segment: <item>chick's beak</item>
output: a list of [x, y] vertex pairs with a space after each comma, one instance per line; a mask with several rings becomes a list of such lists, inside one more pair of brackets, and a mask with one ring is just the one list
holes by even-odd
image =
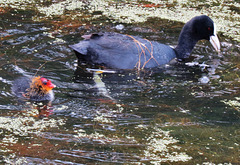
[[210, 36], [210, 42], [217, 52], [220, 52], [220, 43], [218, 38], [217, 35], [214, 35]]
[[50, 88], [55, 88], [57, 86], [55, 84], [51, 83], [49, 83], [48, 86]]

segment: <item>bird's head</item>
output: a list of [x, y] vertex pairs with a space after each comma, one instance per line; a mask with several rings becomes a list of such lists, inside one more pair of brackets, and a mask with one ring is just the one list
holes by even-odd
[[35, 77], [32, 79], [31, 88], [32, 89], [34, 89], [40, 92], [42, 92], [42, 94], [46, 94], [50, 92], [52, 89], [56, 87], [51, 81], [52, 80], [49, 80], [43, 77], [37, 76], [39, 77]]

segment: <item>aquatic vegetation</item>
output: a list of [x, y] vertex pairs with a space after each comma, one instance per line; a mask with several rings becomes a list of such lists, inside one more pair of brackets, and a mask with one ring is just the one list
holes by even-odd
[[147, 146], [145, 150], [144, 151], [145, 159], [149, 159], [152, 164], [158, 164], [162, 162], [177, 162], [181, 161], [184, 162], [188, 161], [192, 159], [192, 157], [183, 152], [177, 152], [178, 149], [179, 151], [181, 147], [173, 144], [175, 144], [179, 141], [170, 136], [170, 132], [168, 131], [163, 131], [162, 129], [155, 127], [154, 126], [154, 130], [152, 133], [147, 139]]
[[[240, 16], [239, 11], [231, 9], [239, 9], [240, 3], [233, 1], [223, 1], [225, 0], [215, 1], [208, 0], [200, 1], [186, 1], [176, 0], [166, 1], [146, 0], [144, 4], [155, 4], [148, 7], [141, 6], [141, 2], [132, 1], [134, 2], [117, 2], [109, 0], [82, 1], [80, 0], [66, 0], [59, 2], [52, 2], [47, 6], [36, 0], [30, 0], [32, 1], [24, 0], [19, 1], [15, 0], [4, 0], [0, 3], [0, 7], [9, 6], [13, 8], [22, 9], [30, 9], [34, 8], [45, 16], [37, 16], [33, 18], [36, 20], [40, 20], [46, 17], [59, 17], [64, 16], [69, 18], [74, 21], [81, 19], [86, 20], [90, 20], [97, 19], [103, 16], [109, 18], [113, 22], [126, 23], [130, 23], [145, 22], [148, 18], [157, 17], [165, 19], [184, 22], [185, 23], [193, 17], [198, 15], [205, 14], [211, 17], [217, 25], [219, 31], [225, 35], [231, 37], [236, 40], [240, 42], [240, 36], [239, 27]], [[86, 15], [92, 15], [88, 17], [83, 17], [84, 13]], [[100, 14], [92, 14], [96, 12], [100, 12]]]
[[40, 112], [33, 110], [35, 111], [29, 111], [23, 116], [19, 115], [14, 117], [2, 116], [0, 118], [0, 127], [1, 131], [0, 135], [4, 135], [0, 143], [1, 147], [0, 151], [3, 152], [8, 152], [13, 150], [8, 148], [11, 146], [20, 144], [19, 139], [22, 137], [26, 137], [31, 135], [32, 134], [36, 135], [40, 135], [42, 131], [43, 131], [50, 128], [60, 127], [59, 126], [64, 124], [65, 123], [61, 118], [60, 120], [50, 119], [44, 118], [46, 119], [39, 120], [32, 115], [35, 115]]
[[58, 121], [54, 120], [55, 119], [43, 120], [36, 120], [36, 118], [32, 117], [18, 117], [14, 118], [4, 117], [0, 117], [0, 128], [10, 132], [14, 134], [14, 135], [23, 136], [27, 136], [28, 134], [35, 133], [39, 133], [45, 129], [49, 127], [56, 127], [63, 122], [62, 120]]
[[[56, 15], [62, 16], [61, 15], [65, 14], [64, 12], [67, 10], [73, 10], [80, 9], [84, 9], [84, 5], [85, 5], [82, 1], [76, 0], [67, 0], [65, 1], [64, 1], [50, 5], [49, 7], [40, 7], [40, 6], [37, 8], [39, 12], [43, 13], [44, 14], [48, 17]], [[75, 17], [78, 16], [80, 15], [75, 15]]]
[[33, 4], [37, 1], [35, 0], [1, 0], [0, 3], [0, 7], [9, 7], [19, 9], [30, 9], [28, 8], [33, 7]]
[[[186, 162], [192, 159], [192, 157], [188, 155], [184, 152], [177, 152], [180, 151], [181, 147], [176, 144], [180, 142], [171, 136], [169, 131], [164, 131], [161, 129], [157, 127], [152, 128], [148, 126], [139, 126], [135, 128], [141, 130], [142, 134], [150, 129], [154, 131], [149, 135], [146, 136], [149, 136], [143, 139], [144, 143], [143, 144], [141, 143], [133, 136], [118, 137], [116, 134], [111, 137], [95, 132], [90, 134], [87, 134], [85, 130], [80, 129], [74, 131], [78, 134], [74, 136], [74, 137], [78, 139], [81, 143], [95, 143], [103, 145], [109, 145], [116, 146], [114, 145], [129, 146], [141, 147], [145, 146], [144, 149], [141, 154], [138, 155], [134, 154], [136, 159], [137, 158], [143, 161], [143, 162], [148, 161], [152, 164], [158, 164], [164, 162]], [[114, 157], [113, 153], [107, 155]], [[108, 152], [110, 151], [106, 151], [104, 152]]]
[[11, 154], [7, 156], [3, 156], [4, 163], [11, 164], [23, 164], [28, 163], [27, 159], [23, 157], [19, 157], [14, 153]]
[[222, 102], [229, 106], [233, 107], [233, 108], [239, 112], [240, 112], [240, 97], [235, 97], [236, 100], [227, 100], [227, 99], [220, 101]]

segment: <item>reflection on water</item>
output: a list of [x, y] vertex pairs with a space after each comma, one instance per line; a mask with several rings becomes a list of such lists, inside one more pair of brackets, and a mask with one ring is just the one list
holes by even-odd
[[[137, 71], [116, 71], [99, 68], [99, 69], [84, 64], [78, 65], [74, 54], [68, 46], [79, 41], [81, 35], [95, 31], [118, 31], [115, 24], [109, 23], [100, 14], [94, 13], [98, 19], [92, 19], [95, 25], [91, 25], [88, 20], [89, 13], [84, 14], [74, 10], [83, 19], [70, 25], [71, 20], [63, 17], [53, 22], [32, 22], [33, 18], [42, 17], [33, 9], [29, 12], [29, 4], [36, 1], [26, 1], [21, 10], [15, 9], [17, 5], [10, 8], [0, 8], [1, 17], [0, 22], [0, 64], [1, 68], [0, 77], [0, 138], [0, 162], [4, 164], [112, 164], [120, 163], [127, 164], [131, 163], [140, 164], [207, 164], [214, 163], [239, 164], [239, 106], [239, 54], [240, 50], [239, 43], [221, 35], [222, 53], [217, 55], [207, 42], [199, 42], [192, 54], [194, 58], [190, 61], [185, 63], [177, 63], [150, 70]], [[58, 87], [54, 89], [56, 99], [51, 103], [32, 103], [20, 102], [11, 92], [12, 81], [20, 76], [34, 76], [35, 74], [49, 78]], [[170, 45], [176, 45], [178, 35], [182, 26], [180, 23], [156, 18], [151, 18], [143, 24], [134, 25], [124, 24], [122, 32], [132, 35], [139, 35], [152, 40], [157, 40]], [[55, 4], [64, 5], [66, 1], [57, 1], [47, 4], [38, 4], [42, 7], [51, 7]], [[234, 7], [240, 4], [231, 0], [233, 11], [238, 11]], [[185, 2], [176, 1], [178, 10]], [[147, 11], [150, 4], [140, 4]], [[170, 4], [164, 4], [166, 8], [172, 8]], [[187, 4], [191, 6], [194, 2]], [[107, 16], [103, 9], [101, 11]], [[85, 2], [81, 2], [80, 7]], [[158, 11], [163, 6], [159, 6]]]
[[95, 83], [95, 87], [97, 88], [99, 93], [106, 97], [107, 97], [112, 100], [114, 101], [114, 100], [109, 94], [108, 90], [107, 90], [105, 85], [102, 81], [100, 75], [102, 73], [117, 73], [114, 71], [108, 70], [110, 71], [105, 70], [101, 70], [91, 69], [87, 68], [87, 71], [92, 72], [93, 72], [93, 79]]

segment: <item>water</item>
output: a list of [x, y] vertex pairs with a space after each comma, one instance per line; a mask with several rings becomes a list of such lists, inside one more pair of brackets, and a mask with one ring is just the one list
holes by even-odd
[[[66, 6], [65, 16], [54, 16], [48, 20], [41, 15], [39, 7], [47, 7], [65, 2], [37, 3], [33, 5], [27, 0], [22, 6], [1, 7], [0, 32], [1, 43], [0, 48], [1, 61], [0, 84], [0, 135], [1, 139], [0, 156], [1, 163], [18, 164], [127, 164], [193, 164], [226, 163], [239, 164], [239, 113], [240, 109], [239, 82], [239, 55], [240, 49], [237, 34], [235, 39], [223, 30], [218, 34], [222, 45], [222, 54], [217, 54], [208, 42], [202, 41], [198, 43], [193, 52], [194, 60], [184, 64], [177, 64], [139, 72], [135, 71], [122, 71], [115, 73], [109, 73], [97, 74], [91, 71], [91, 66], [84, 65], [78, 66], [74, 53], [68, 46], [81, 40], [80, 36], [86, 33], [101, 31], [115, 31], [144, 37], [174, 46], [177, 44], [177, 38], [183, 24], [171, 19], [150, 18], [146, 22], [130, 23], [123, 22], [123, 29], [115, 29], [120, 23], [112, 21], [104, 11], [98, 12], [83, 11], [80, 16], [80, 20], [71, 22], [67, 15], [79, 13], [80, 8], [72, 10]], [[14, 79], [21, 75], [29, 76], [40, 75], [50, 79], [58, 87], [54, 89], [56, 99], [50, 104], [37, 104], [20, 102], [11, 92], [11, 84]], [[236, 8], [232, 8], [232, 12], [240, 13]], [[235, 7], [240, 4], [236, 1]], [[171, 4], [169, 4], [169, 10], [171, 11]]]

